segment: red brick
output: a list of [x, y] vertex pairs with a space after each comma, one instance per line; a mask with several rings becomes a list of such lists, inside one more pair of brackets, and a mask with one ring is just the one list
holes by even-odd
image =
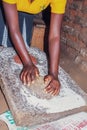
[[[87, 48], [87, 0], [68, 0], [67, 5], [66, 12], [64, 16], [62, 30], [62, 37], [64, 37], [60, 39], [62, 39], [62, 43], [64, 43], [69, 51], [67, 51], [71, 54], [72, 52], [73, 54], [71, 55], [75, 55], [74, 52], [75, 53], [74, 51], [75, 49], [78, 55], [81, 50], [81, 48], [85, 48], [83, 47]], [[85, 61], [85, 59], [82, 60]]]

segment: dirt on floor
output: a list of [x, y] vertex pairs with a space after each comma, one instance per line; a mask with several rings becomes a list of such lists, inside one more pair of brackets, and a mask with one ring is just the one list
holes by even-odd
[[82, 90], [83, 89], [86, 93], [87, 91], [87, 72], [83, 71], [80, 66], [80, 64], [76, 64], [75, 61], [75, 59], [70, 56], [69, 55], [68, 53], [64, 52], [62, 52], [60, 58], [60, 65], [71, 77], [79, 86], [79, 88], [80, 86]]
[[[73, 80], [75, 80], [78, 85], [86, 92], [87, 92], [87, 73], [82, 71], [79, 66], [80, 65], [75, 64], [73, 58], [70, 57], [67, 53], [63, 52], [62, 54], [61, 52], [60, 61], [60, 66], [71, 76]], [[0, 114], [6, 111], [7, 109], [8, 111], [8, 107], [5, 99], [1, 91], [0, 92]], [[0, 121], [0, 130], [8, 130], [7, 125], [6, 127], [6, 123], [5, 125], [4, 123]]]

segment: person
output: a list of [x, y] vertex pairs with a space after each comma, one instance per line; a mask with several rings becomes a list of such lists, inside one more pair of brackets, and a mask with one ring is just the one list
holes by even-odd
[[[33, 27], [33, 23], [34, 15], [27, 13], [19, 11], [18, 12], [18, 19], [20, 30], [21, 33], [23, 38], [26, 45], [27, 47], [27, 45], [30, 46], [31, 39], [32, 37]], [[6, 23], [6, 18], [5, 20], [4, 12], [3, 8], [2, 1], [0, 1], [0, 45], [4, 46], [5, 47], [13, 47], [12, 41], [9, 33], [8, 27]]]
[[[19, 56], [23, 64], [23, 68], [21, 73], [20, 76], [21, 81], [25, 84], [26, 84], [30, 85], [31, 81], [32, 83], [36, 77], [39, 76], [39, 71], [37, 67], [32, 63], [30, 56], [28, 53], [23, 37], [20, 30], [19, 23], [18, 12], [24, 12], [30, 14], [30, 15], [39, 13], [40, 12], [44, 10], [50, 5], [51, 9], [50, 25], [49, 32], [49, 36], [48, 40], [49, 46], [49, 62], [48, 75], [45, 76], [44, 79], [45, 82], [49, 81], [49, 84], [46, 86], [45, 91], [53, 95], [58, 95], [60, 90], [60, 83], [58, 77], [59, 64], [60, 46], [60, 35], [61, 27], [63, 16], [65, 12], [65, 8], [66, 6], [67, 0], [24, 0], [2, 0], [4, 10], [6, 21], [9, 31], [10, 35], [13, 45]], [[31, 26], [30, 24], [29, 26]]]

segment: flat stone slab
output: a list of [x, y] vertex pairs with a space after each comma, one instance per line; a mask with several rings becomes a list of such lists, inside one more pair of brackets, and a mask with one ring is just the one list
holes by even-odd
[[[87, 111], [87, 94], [82, 90], [80, 88], [71, 78], [60, 66], [59, 70], [59, 77], [61, 85], [61, 87], [60, 94], [50, 99], [42, 98], [38, 96], [33, 93], [33, 89], [31, 90], [26, 86], [24, 86], [20, 80], [19, 75], [22, 69], [22, 64], [19, 64], [15, 62], [13, 57], [15, 56], [16, 52], [11, 48], [5, 48], [1, 47], [0, 50], [0, 85], [3, 92], [6, 98], [8, 104], [13, 116], [15, 121], [17, 125], [24, 126], [30, 126], [37, 125], [53, 121], [57, 120], [68, 115], [76, 113], [82, 111]], [[37, 59], [37, 63], [36, 65], [38, 68], [40, 72], [40, 75], [43, 76], [47, 74], [47, 61], [45, 53], [36, 48], [28, 48], [29, 53]]]

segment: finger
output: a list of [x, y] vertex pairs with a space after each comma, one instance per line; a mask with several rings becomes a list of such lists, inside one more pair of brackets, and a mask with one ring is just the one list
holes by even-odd
[[54, 96], [57, 95], [58, 91], [58, 89], [56, 89], [50, 94]]
[[36, 76], [34, 70], [31, 74], [31, 81], [33, 84]]
[[[30, 75], [28, 71], [24, 70], [26, 71], [23, 71], [22, 78], [22, 80], [25, 86], [26, 85], [28, 84], [28, 80], [31, 80], [29, 78], [30, 76], [28, 75]], [[29, 76], [29, 77], [28, 78], [28, 76]]]
[[27, 76], [28, 72], [26, 70], [23, 75], [23, 79], [22, 77], [24, 85], [27, 85]]
[[54, 82], [51, 82], [50, 85], [50, 89], [46, 91], [52, 95], [56, 95], [57, 94], [59, 89], [58, 90], [58, 86], [54, 85]]
[[27, 73], [26, 77], [27, 85], [30, 86], [31, 82], [31, 80], [30, 73]]
[[23, 80], [22, 81], [23, 76], [23, 70], [20, 74], [20, 78], [22, 82]]
[[20, 78], [24, 85], [25, 82], [24, 73], [24, 72], [23, 70], [20, 75]]
[[52, 80], [52, 76], [48, 75], [44, 77], [44, 82], [46, 83], [51, 81]]
[[46, 92], [49, 93], [53, 93], [54, 92], [54, 88], [51, 82], [45, 89]]
[[54, 89], [53, 88], [49, 88], [51, 89], [47, 90], [47, 93], [51, 93], [49, 94], [53, 93]]
[[52, 95], [54, 95], [54, 96], [59, 94], [60, 90], [60, 86], [59, 88], [56, 88], [54, 92], [53, 91]]
[[31, 82], [34, 83], [35, 78], [39, 76], [39, 72], [37, 68], [33, 69], [30, 76], [31, 78]]
[[46, 86], [44, 90], [47, 91], [51, 89], [51, 86], [49, 84], [47, 87]]
[[36, 77], [39, 77], [39, 72], [36, 68], [35, 73]]
[[47, 91], [52, 95], [54, 93], [55, 89], [55, 87], [53, 87], [52, 83], [51, 86], [50, 90]]

